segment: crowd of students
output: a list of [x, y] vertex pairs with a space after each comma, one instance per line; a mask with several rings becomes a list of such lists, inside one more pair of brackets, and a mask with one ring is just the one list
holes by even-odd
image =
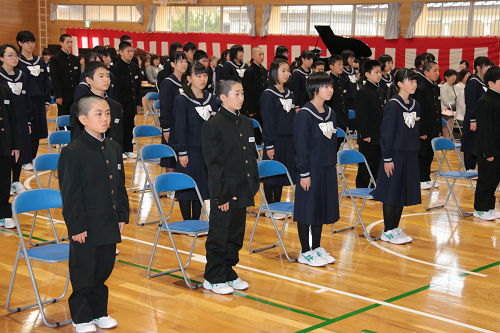
[[[434, 156], [430, 142], [445, 133], [442, 117], [453, 127], [456, 118], [463, 123], [462, 147], [466, 169], [473, 171], [479, 165], [474, 216], [487, 220], [498, 218], [494, 194], [500, 178], [500, 134], [494, 130], [500, 123], [500, 70], [485, 57], [476, 57], [472, 75], [467, 61], [462, 61], [460, 71], [449, 69], [444, 72], [444, 81], [440, 88], [439, 67], [431, 53], [417, 56], [414, 68], [393, 68], [393, 58], [385, 53], [376, 60], [356, 60], [354, 52], [347, 50], [324, 61], [316, 61], [312, 51], [304, 50], [290, 66], [287, 47], [278, 46], [268, 71], [263, 65], [264, 51], [258, 47], [253, 48], [250, 62], [244, 62], [244, 47], [235, 44], [218, 59], [197, 48], [194, 43], [171, 43], [168, 59], [153, 55], [137, 59], [130, 36], [122, 35], [117, 56], [113, 60], [105, 47], [97, 46], [80, 61], [71, 53], [72, 37], [65, 34], [60, 36], [61, 51], [50, 59], [50, 72], [45, 60], [33, 54], [36, 39], [31, 32], [23, 31], [17, 35], [18, 46], [7, 44], [0, 46], [0, 101], [1, 150], [0, 226], [13, 228], [9, 196], [25, 191], [19, 179], [23, 165], [29, 171], [38, 151], [39, 141], [48, 136], [46, 115], [52, 95], [57, 104], [58, 115], [70, 115], [72, 142], [62, 150], [58, 168], [64, 215], [70, 239], [70, 273], [73, 290], [70, 300], [70, 309], [77, 332], [93, 332], [96, 325], [102, 328], [116, 327], [117, 321], [107, 315], [107, 288], [104, 283], [113, 269], [116, 244], [129, 217], [129, 206], [122, 159], [134, 158], [132, 136], [136, 113], [149, 109], [142, 86], [149, 84], [159, 91], [161, 140], [175, 150], [179, 159], [169, 158], [160, 161], [167, 172], [175, 171], [187, 174], [195, 180], [203, 200], [210, 200], [210, 228], [206, 242], [206, 264], [203, 287], [221, 295], [249, 287], [234, 270], [244, 238], [247, 207], [252, 206], [260, 183], [255, 143], [263, 143], [263, 159], [279, 161], [287, 168], [297, 186], [294, 217], [301, 246], [298, 262], [317, 267], [334, 263], [335, 259], [321, 244], [322, 225], [339, 221], [337, 155], [343, 141], [337, 138], [337, 129], [356, 129], [358, 145], [368, 164], [360, 163], [355, 182], [358, 188], [373, 188], [374, 199], [383, 203], [384, 229], [380, 239], [395, 244], [405, 244], [414, 240], [398, 227], [404, 206], [421, 204], [421, 190], [430, 189], [431, 164]], [[194, 190], [175, 193], [184, 220], [199, 219], [201, 206]], [[281, 202], [283, 186], [290, 185], [284, 175], [262, 181], [267, 203]], [[262, 134], [249, 118], [257, 120], [262, 126]], [[355, 121], [349, 119], [349, 110], [355, 110]], [[371, 182], [369, 168], [377, 183]]]

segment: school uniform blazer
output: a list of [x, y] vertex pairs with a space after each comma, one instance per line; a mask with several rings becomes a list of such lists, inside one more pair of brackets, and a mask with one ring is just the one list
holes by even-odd
[[262, 93], [267, 89], [268, 85], [268, 71], [262, 65], [258, 65], [251, 61], [251, 64], [246, 71], [243, 80], [243, 86], [245, 97], [245, 114], [260, 114], [261, 106], [259, 102], [261, 98]]
[[225, 62], [222, 69], [222, 77], [225, 76], [231, 76], [236, 77], [242, 80], [248, 67], [248, 66], [245, 62], [241, 60], [239, 65], [238, 65], [233, 61], [235, 60], [230, 60], [226, 62]]
[[351, 66], [348, 70], [344, 67], [343, 71], [340, 75], [340, 77], [346, 81], [348, 89], [347, 90], [347, 98], [350, 99], [354, 99], [357, 91], [356, 73], [354, 68], [352, 67]]
[[63, 216], [68, 229], [68, 234], [71, 241], [71, 236], [87, 231], [87, 237], [83, 246], [96, 246], [119, 243], [121, 239], [118, 222], [129, 222], [129, 205], [127, 193], [125, 186], [125, 179], [121, 149], [118, 144], [106, 138], [102, 142], [84, 130], [80, 136], [73, 141], [66, 147], [62, 149], [58, 164], [58, 173], [63, 205]]
[[[109, 72], [110, 80], [110, 85], [107, 91], [106, 90], [107, 97], [116, 101], [117, 100], [116, 93], [117, 88], [116, 81], [114, 74], [110, 71], [107, 72]], [[75, 89], [75, 102], [76, 102], [78, 98], [84, 95], [85, 94], [81, 94], [85, 91], [84, 90], [83, 91], [79, 84]], [[79, 83], [84, 83], [88, 85], [86, 82], [86, 78], [85, 73], [82, 73], [80, 77]]]
[[442, 131], [441, 102], [440, 104], [440, 88], [426, 78], [417, 86], [415, 93], [412, 97], [416, 100], [420, 108], [420, 124], [419, 126], [420, 136], [427, 135], [427, 139], [431, 139], [439, 136]]
[[20, 150], [20, 135], [18, 125], [18, 117], [15, 108], [13, 96], [11, 90], [3, 84], [0, 84], [0, 156], [5, 157], [10, 157], [12, 154], [12, 150]]
[[[106, 137], [113, 141], [117, 142], [121, 147], [123, 144], [123, 110], [122, 105], [106, 96], [104, 96], [110, 108], [110, 118], [111, 116], [110, 126], [106, 133]], [[70, 121], [71, 141], [73, 141], [78, 137], [79, 137], [84, 130], [84, 126], [83, 125], [76, 116], [76, 103], [72, 103], [70, 110]], [[88, 94], [93, 94], [93, 92], [88, 88]], [[83, 85], [86, 83], [82, 83], [79, 85]]]
[[483, 156], [487, 158], [493, 157], [498, 158], [500, 151], [500, 131], [497, 130], [500, 128], [500, 93], [489, 88], [477, 102], [475, 106], [475, 113], [478, 131], [477, 137], [475, 141], [474, 154], [477, 156]]
[[[212, 116], [216, 114], [217, 110], [217, 105], [216, 98], [211, 94], [203, 90], [203, 98], [201, 102], [199, 99], [192, 99], [184, 93], [175, 98], [173, 110], [175, 118], [175, 128], [174, 135], [175, 149], [178, 153], [179, 156], [189, 156], [189, 147], [201, 147], [201, 132], [203, 124]], [[203, 118], [206, 115], [208, 119]]]
[[17, 68], [24, 72], [28, 79], [28, 86], [27, 90], [30, 97], [39, 96], [43, 96], [46, 105], [49, 105], [51, 102], [51, 89], [50, 76], [43, 58], [33, 55], [33, 60], [28, 60], [21, 54]]
[[[210, 197], [218, 206], [230, 202], [230, 208], [243, 208], [254, 205], [254, 197], [258, 190], [260, 183], [257, 165], [257, 154], [255, 146], [254, 130], [252, 120], [243, 115], [238, 111], [236, 115], [221, 106], [218, 113], [202, 126], [201, 140], [203, 157], [208, 171], [208, 180]], [[238, 200], [231, 200], [234, 196]]]
[[477, 101], [486, 93], [487, 88], [483, 81], [475, 74], [473, 74], [467, 83], [465, 87], [464, 91], [466, 110], [465, 117], [463, 118], [470, 120], [471, 123], [476, 122], [476, 118], [475, 114], [476, 106]]
[[61, 50], [61, 51], [52, 57], [50, 61], [50, 72], [51, 82], [54, 93], [54, 99], [61, 98], [69, 100], [72, 100], [76, 86], [78, 85], [81, 72], [81, 68], [79, 60], [76, 56], [70, 53], [68, 54]]
[[309, 98], [306, 89], [306, 82], [309, 75], [313, 73], [311, 68], [307, 73], [302, 67], [298, 67], [292, 75], [292, 89], [297, 107], [303, 107], [309, 100]]
[[141, 72], [140, 67], [133, 62], [126, 63], [121, 57], [120, 60], [114, 63], [110, 70], [114, 75], [119, 86], [119, 89], [116, 93], [117, 101], [127, 110], [127, 106], [133, 105], [134, 107], [142, 105], [141, 86], [141, 79], [140, 81]]
[[[383, 116], [383, 109], [386, 103], [385, 92], [380, 86], [379, 84], [375, 84], [368, 80], [367, 80], [364, 86], [361, 87], [357, 92], [355, 96], [355, 108], [358, 137], [358, 144], [375, 145], [380, 145], [381, 127]], [[366, 138], [371, 138], [369, 143], [363, 140]]]
[[348, 84], [345, 80], [338, 76], [330, 72], [330, 76], [333, 80], [333, 94], [331, 99], [325, 102], [328, 106], [332, 108], [335, 112], [338, 126], [345, 131], [347, 127], [348, 123], [349, 105], [348, 107], [347, 94]]
[[[392, 162], [394, 150], [405, 151], [416, 151], [420, 150], [419, 126], [420, 122], [418, 119], [420, 115], [420, 109], [419, 105], [413, 98], [409, 97], [409, 105], [405, 104], [403, 100], [399, 95], [396, 95], [386, 103], [383, 113], [383, 119], [381, 127], [381, 139], [380, 141], [382, 157], [385, 162]], [[409, 120], [410, 127], [405, 122], [405, 115]], [[414, 119], [413, 123], [410, 118]]]
[[172, 74], [161, 83], [159, 95], [160, 103], [160, 113], [159, 118], [160, 122], [160, 126], [163, 132], [170, 132], [171, 128], [174, 122], [173, 106], [175, 98], [180, 95], [183, 91], [182, 86], [180, 82], [174, 74]]
[[285, 92], [281, 93], [275, 86], [271, 86], [263, 92], [260, 100], [263, 123], [263, 140], [267, 150], [273, 150], [277, 137], [287, 135], [292, 135], [294, 122], [296, 111], [295, 101], [293, 93], [289, 90], [285, 88]]
[[[296, 153], [295, 159], [298, 172], [301, 178], [305, 178], [310, 177], [310, 172], [312, 167], [333, 166], [336, 164], [337, 160], [336, 122], [335, 113], [330, 107], [324, 104], [325, 114], [320, 114], [311, 102], [307, 102], [295, 116], [293, 132], [293, 136]], [[330, 139], [323, 134], [320, 125], [329, 123], [331, 121], [335, 132]]]

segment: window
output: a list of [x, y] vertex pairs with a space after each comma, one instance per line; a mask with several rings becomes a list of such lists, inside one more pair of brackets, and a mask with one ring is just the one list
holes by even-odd
[[121, 22], [136, 22], [140, 19], [140, 15], [135, 6], [116, 6], [116, 21]]
[[385, 27], [387, 15], [388, 8], [388, 4], [383, 4], [379, 5], [375, 4], [376, 5], [356, 5], [355, 27], [355, 31], [354, 35], [359, 36], [383, 36], [385, 32]]
[[246, 6], [223, 6], [223, 33], [229, 33], [244, 34], [249, 32], [250, 26], [247, 13]]
[[123, 6], [101, 5], [57, 5], [57, 20], [70, 20], [93, 21], [107, 21], [111, 22], [115, 21], [122, 22], [138, 22], [140, 15], [135, 6]]
[[188, 31], [193, 32], [220, 32], [220, 20], [221, 8], [213, 6], [189, 6], [188, 9]]
[[83, 11], [84, 13], [83, 7], [85, 6], [79, 5], [58, 5], [57, 10], [57, 19], [62, 20], [83, 20]]
[[114, 6], [102, 6], [90, 5], [86, 5], [85, 8], [85, 14], [86, 12], [85, 20], [92, 21], [115, 21], [114, 12]]

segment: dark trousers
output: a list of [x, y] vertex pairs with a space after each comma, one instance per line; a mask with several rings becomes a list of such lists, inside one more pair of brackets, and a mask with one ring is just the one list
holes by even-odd
[[[365, 158], [373, 176], [375, 181], [376, 181], [380, 164], [381, 156], [381, 145], [358, 144], [359, 146], [359, 152], [363, 154]], [[368, 188], [370, 181], [370, 175], [366, 167], [365, 163], [358, 163], [358, 171], [356, 179], [356, 188]], [[370, 187], [374, 187], [373, 183]]]
[[108, 288], [105, 284], [113, 269], [116, 255], [116, 244], [97, 246], [86, 246], [71, 240], [70, 244], [69, 269], [71, 282], [73, 291], [68, 300], [72, 320], [76, 324], [89, 322], [100, 317], [107, 316]]
[[9, 201], [10, 197], [11, 178], [12, 156], [2, 156], [0, 159], [0, 219], [8, 218], [12, 217], [11, 205]]
[[464, 157], [464, 165], [466, 170], [474, 170], [476, 169], [477, 161], [477, 156], [472, 153], [468, 152], [465, 152], [463, 153]]
[[237, 279], [238, 275], [233, 268], [239, 261], [238, 251], [242, 248], [244, 238], [246, 219], [246, 208], [232, 208], [225, 212], [220, 210], [214, 200], [211, 200], [211, 206], [209, 228], [209, 232], [206, 241], [206, 263], [204, 276], [207, 281], [213, 284], [223, 283]]
[[123, 152], [133, 152], [133, 146], [132, 142], [133, 136], [133, 130], [135, 126], [135, 116], [137, 112], [137, 108], [133, 101], [132, 102], [126, 103], [123, 106]]
[[431, 142], [432, 138], [428, 138], [424, 140], [420, 139], [421, 147], [418, 155], [419, 159], [420, 178], [420, 182], [425, 182], [431, 180], [430, 175], [432, 162], [434, 157], [434, 153], [432, 149]]
[[475, 195], [474, 208], [477, 211], [488, 211], [495, 208], [495, 190], [500, 181], [500, 159], [497, 155], [491, 163], [483, 156], [478, 156], [478, 176]]
[[282, 201], [281, 200], [282, 192], [283, 187], [281, 186], [273, 185], [265, 183], [263, 183], [264, 191], [266, 199], [268, 203], [269, 204]]
[[58, 112], [58, 116], [66, 115], [70, 115], [70, 110], [71, 106], [74, 101], [73, 98], [69, 98], [63, 97], [63, 101], [62, 105], [57, 104]]

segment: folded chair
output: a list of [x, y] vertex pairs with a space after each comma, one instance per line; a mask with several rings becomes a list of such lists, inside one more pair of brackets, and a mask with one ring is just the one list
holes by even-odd
[[[262, 198], [257, 215], [248, 247], [249, 252], [254, 253], [281, 245], [287, 258], [292, 262], [298, 261], [296, 259], [291, 259], [287, 251], [282, 238], [288, 217], [294, 215], [294, 202], [285, 202], [267, 203], [263, 189], [262, 184], [260, 184], [260, 191]], [[252, 250], [251, 246], [255, 233], [260, 215], [263, 209], [269, 212], [272, 222], [278, 237], [278, 241], [274, 244]], [[273, 160], [258, 161], [259, 176], [261, 180], [264, 178], [282, 175], [286, 175], [293, 189], [293, 197], [295, 197], [295, 187], [286, 167], [280, 162]], [[280, 233], [273, 215], [274, 213], [286, 214], [286, 216]]]
[[62, 145], [70, 144], [71, 140], [71, 135], [70, 131], [56, 131], [51, 133], [50, 133], [47, 139], [48, 144], [49, 148], [51, 154], [52, 152], [53, 154], [52, 145], [59, 145], [59, 153], [62, 148], [61, 144]]
[[134, 181], [135, 174], [138, 162], [140, 158], [141, 149], [139, 143], [137, 139], [140, 138], [151, 138], [151, 144], [152, 144], [155, 136], [162, 136], [162, 131], [158, 127], [151, 125], [141, 125], [134, 127], [133, 133], [133, 137], [135, 144], [137, 148], [137, 153], [138, 155], [135, 161], [134, 166], [133, 173], [131, 178], [130, 189], [133, 193], [139, 192], [141, 190], [132, 190], [132, 186]]
[[[146, 123], [147, 125], [150, 116], [151, 116], [156, 127], [157, 126], [158, 126], [155, 110], [159, 109], [159, 93], [157, 92], [148, 92], [146, 96], [147, 100], [147, 104], [148, 110], [146, 119]], [[158, 102], [158, 108], [155, 107], [156, 102]], [[153, 102], [153, 106], [151, 106], [150, 102]]]
[[[346, 131], [346, 138], [349, 145], [350, 149], [356, 150], [357, 149], [355, 144], [353, 140], [357, 140], [357, 132], [354, 130], [350, 130], [347, 126]], [[349, 110], [348, 119], [351, 120], [355, 120], [355, 110]]]
[[[28, 249], [25, 243], [21, 226], [19, 221], [18, 214], [62, 207], [62, 200], [60, 192], [54, 189], [34, 189], [20, 194], [15, 198], [12, 204], [13, 217], [15, 221], [19, 238], [19, 244], [16, 256], [6, 301], [6, 308], [8, 312], [19, 312], [31, 308], [38, 307], [44, 323], [50, 327], [58, 327], [72, 322], [69, 320], [53, 323], [49, 323], [46, 318], [43, 306], [47, 304], [54, 303], [61, 300], [67, 293], [69, 281], [69, 271], [68, 273], [63, 293], [58, 297], [42, 301], [40, 295], [37, 285], [31, 261], [37, 261], [50, 264], [64, 262], [69, 260], [69, 243], [59, 243], [58, 239], [55, 240], [56, 244], [44, 245]], [[25, 259], [27, 264], [28, 270], [36, 297], [36, 303], [14, 308], [9, 308], [18, 265], [21, 258]], [[22, 289], [24, 299], [26, 290]]]
[[[352, 164], [365, 163], [365, 164], [370, 176], [370, 181], [369, 186], [372, 184], [376, 184], [368, 164], [364, 156], [359, 151], [353, 150], [345, 150], [338, 153], [338, 169], [342, 177], [343, 185], [339, 200], [339, 206], [344, 196], [350, 197], [354, 208], [358, 217], [356, 223], [349, 227], [337, 230], [333, 230], [333, 223], [331, 229], [332, 233], [336, 233], [354, 229], [360, 222], [364, 230], [365, 237], [370, 241], [376, 240], [380, 238], [372, 238], [366, 229], [361, 216], [367, 199], [373, 199], [373, 197], [370, 193], [374, 188], [357, 188], [351, 189], [347, 181], [345, 174], [345, 167]], [[363, 199], [361, 209], [359, 209], [354, 198]]]
[[[263, 159], [262, 158], [261, 154], [264, 148], [264, 145], [261, 143], [255, 142], [255, 145], [259, 161]], [[254, 129], [258, 127], [262, 135], [262, 130], [261, 126], [258, 121], [252, 118], [251, 118], [252, 120]]]
[[[206, 213], [206, 209], [195, 181], [189, 176], [185, 174], [173, 172], [157, 176], [153, 183], [153, 196], [160, 213], [160, 220], [150, 260], [147, 271], [148, 277], [155, 277], [175, 272], [180, 270], [188, 287], [194, 289], [200, 287], [202, 284], [196, 285], [192, 284], [188, 278], [185, 271], [191, 261], [196, 241], [198, 236], [207, 233], [209, 229], [208, 215]], [[202, 206], [207, 221], [199, 220], [187, 220], [176, 222], [169, 222], [171, 217], [175, 201], [172, 199], [169, 215], [166, 217], [159, 197], [163, 193], [173, 191], [185, 190], [186, 189], [195, 189], [199, 200]], [[154, 274], [151, 274], [151, 268], [159, 237], [162, 231], [167, 231], [179, 266], [176, 268]], [[187, 235], [194, 236], [187, 262], [184, 266], [181, 260], [173, 237], [173, 233], [183, 234]]]
[[139, 216], [141, 212], [142, 205], [144, 197], [146, 191], [149, 190], [152, 183], [151, 178], [147, 169], [146, 162], [149, 162], [159, 164], [161, 159], [161, 158], [174, 157], [177, 161], [177, 156], [171, 147], [163, 144], [153, 144], [144, 146], [141, 150], [140, 158], [146, 178], [145, 177], [143, 188], [141, 191], [141, 196], [136, 217], [136, 222], [137, 226], [142, 226], [146, 225], [160, 222], [159, 220], [155, 221], [147, 222], [143, 223], [139, 223]]
[[58, 131], [61, 129], [59, 128], [64, 128], [64, 131], [69, 131], [70, 129], [70, 116], [68, 115], [61, 115], [63, 116], [58, 116], [56, 119], [56, 131]]
[[[457, 171], [452, 171], [447, 156], [447, 151], [454, 151], [457, 156], [460, 163], [460, 168], [466, 170], [460, 153], [458, 153], [455, 145], [451, 140], [444, 138], [433, 138], [431, 143], [439, 168], [435, 175], [425, 206], [427, 211], [432, 209], [441, 208], [446, 206], [451, 196], [452, 196], [460, 214], [464, 217], [471, 216], [473, 213], [463, 213], [453, 191], [456, 181], [460, 179], [468, 181], [473, 193], [475, 193], [475, 189], [472, 183], [471, 179], [476, 178], [478, 173]], [[434, 190], [434, 186], [438, 178], [444, 178], [445, 181], [448, 187], [448, 191], [446, 201], [441, 205], [430, 207], [429, 206], [430, 199]], [[453, 181], [450, 185], [451, 179]]]

